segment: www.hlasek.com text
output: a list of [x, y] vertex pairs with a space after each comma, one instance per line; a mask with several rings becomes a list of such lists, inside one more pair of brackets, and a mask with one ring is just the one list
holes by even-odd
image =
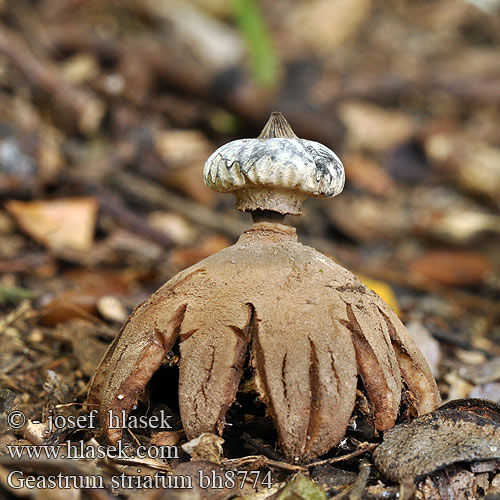
[[178, 449], [176, 446], [154, 446], [156, 445], [134, 447], [125, 443], [124, 445], [120, 439], [115, 446], [95, 445], [82, 441], [72, 442], [68, 439], [65, 443], [57, 445], [7, 445], [7, 452], [11, 459], [19, 459], [23, 458], [34, 459], [46, 458], [51, 459], [61, 458], [86, 460], [84, 459], [119, 459], [123, 460], [135, 458], [140, 459], [151, 459], [166, 460], [179, 458]]

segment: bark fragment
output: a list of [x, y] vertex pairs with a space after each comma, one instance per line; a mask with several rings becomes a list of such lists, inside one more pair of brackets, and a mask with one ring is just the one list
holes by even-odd
[[416, 479], [455, 463], [465, 461], [486, 460], [500, 458], [500, 407], [491, 402], [474, 400], [474, 406], [458, 405], [445, 405], [431, 413], [395, 427], [385, 433], [383, 442], [374, 453], [375, 463], [387, 478], [400, 482], [408, 478]]

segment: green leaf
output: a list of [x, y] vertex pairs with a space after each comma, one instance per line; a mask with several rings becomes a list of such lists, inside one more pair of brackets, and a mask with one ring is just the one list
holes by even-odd
[[22, 288], [18, 287], [10, 287], [0, 286], [0, 306], [9, 303], [17, 303], [25, 299], [30, 299], [34, 297], [35, 293], [27, 289]]
[[267, 24], [263, 16], [257, 0], [233, 0], [234, 4], [234, 10], [236, 21], [250, 51], [252, 72], [254, 78], [257, 83], [266, 87], [271, 87], [275, 85], [277, 81], [279, 72], [279, 63], [271, 39]]
[[327, 500], [326, 492], [317, 484], [311, 480], [300, 474], [296, 474], [293, 478], [286, 486], [277, 493], [275, 500]]

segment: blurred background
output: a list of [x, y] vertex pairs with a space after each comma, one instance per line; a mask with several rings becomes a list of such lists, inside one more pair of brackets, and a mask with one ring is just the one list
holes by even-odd
[[357, 274], [397, 311], [430, 361], [444, 398], [481, 397], [500, 401], [500, 2], [496, 0], [167, 0], [0, 0], [0, 309], [2, 409], [20, 401], [33, 416], [48, 405], [83, 399], [89, 381], [106, 347], [132, 308], [178, 271], [233, 243], [250, 222], [250, 215], [235, 212], [233, 197], [211, 192], [204, 186], [201, 173], [205, 160], [219, 145], [237, 138], [256, 137], [273, 109], [283, 112], [299, 137], [320, 141], [335, 151], [345, 164], [347, 180], [344, 193], [334, 200], [308, 200], [304, 217], [286, 219], [298, 228], [300, 240], [326, 253]]

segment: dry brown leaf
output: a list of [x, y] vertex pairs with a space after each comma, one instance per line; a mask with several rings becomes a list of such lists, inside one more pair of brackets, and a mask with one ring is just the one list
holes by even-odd
[[402, 201], [396, 197], [386, 199], [370, 196], [360, 196], [356, 193], [346, 192], [328, 207], [328, 213], [334, 224], [353, 239], [363, 242], [396, 240], [405, 236], [409, 229], [409, 219], [407, 213], [403, 210]]
[[409, 139], [414, 132], [414, 125], [408, 114], [398, 111], [385, 109], [376, 105], [361, 101], [351, 101], [343, 104], [339, 107], [339, 115], [342, 121], [347, 128], [347, 142], [350, 148], [378, 152], [384, 151]]
[[160, 211], [155, 211], [147, 216], [152, 227], [166, 234], [176, 245], [185, 245], [193, 242], [197, 234], [197, 232], [193, 225], [188, 222], [185, 218], [178, 214], [172, 212]]
[[[89, 316], [96, 314], [98, 310], [105, 318], [118, 321], [118, 317], [126, 319], [127, 314], [122, 305], [116, 303], [119, 299], [115, 296], [129, 294], [135, 277], [133, 272], [116, 271], [102, 268], [97, 271], [85, 269], [75, 269], [64, 274], [64, 286], [70, 287], [57, 292], [53, 298], [43, 306], [40, 312], [39, 320], [46, 325], [53, 325], [77, 318], [89, 319]], [[108, 296], [115, 303], [113, 311], [111, 313], [109, 299], [103, 303], [101, 299]]]
[[213, 205], [215, 198], [214, 193], [206, 187], [200, 175], [201, 169], [206, 159], [213, 152], [213, 147], [203, 134], [196, 130], [164, 130], [157, 133], [154, 140], [154, 148], [168, 167], [162, 177], [162, 181], [168, 186], [182, 193], [203, 204]]
[[346, 178], [347, 182], [353, 185], [357, 188], [361, 190], [377, 196], [382, 196], [386, 197], [391, 195], [395, 187], [394, 181], [380, 165], [366, 156], [359, 154], [352, 154], [343, 158], [343, 162], [346, 172]]
[[191, 456], [193, 460], [207, 460], [214, 463], [220, 464], [221, 460], [223, 457], [223, 451], [222, 444], [224, 443], [224, 439], [214, 434], [208, 433], [204, 433], [199, 436], [182, 445], [182, 449]]
[[175, 431], [161, 431], [153, 433], [150, 441], [150, 445], [159, 447], [164, 446], [176, 446], [183, 434], [183, 430], [179, 430]]
[[298, 3], [294, 8], [289, 10], [288, 28], [298, 39], [303, 41], [310, 49], [319, 54], [329, 54], [333, 48], [340, 46], [349, 39], [355, 37], [370, 13], [372, 4], [371, 0], [315, 0], [307, 2]]
[[127, 319], [128, 313], [122, 302], [118, 298], [111, 295], [105, 295], [97, 300], [96, 306], [98, 311], [102, 317], [108, 320], [117, 322], [122, 323]]
[[200, 173], [202, 166], [206, 157], [202, 159], [189, 163], [177, 168], [168, 169], [162, 179], [165, 185], [186, 195], [198, 202], [209, 206], [213, 206], [216, 199], [216, 194], [205, 186], [204, 182], [201, 178]]
[[39, 320], [43, 325], [53, 326], [77, 318], [88, 319], [96, 313], [96, 309], [97, 297], [94, 295], [81, 290], [65, 290], [60, 293], [40, 310], [39, 316]]
[[26, 202], [11, 200], [6, 205], [6, 209], [15, 219], [21, 228], [34, 239], [51, 249], [56, 251], [60, 250], [89, 251], [92, 247], [98, 208], [98, 204], [95, 198], [73, 198], [71, 199], [62, 199]]
[[194, 130], [163, 130], [156, 134], [154, 146], [156, 150], [166, 162], [173, 166], [177, 166], [198, 160], [200, 158], [206, 158], [213, 148], [210, 143], [200, 131]]
[[492, 266], [488, 259], [480, 253], [475, 251], [455, 250], [436, 250], [430, 251], [418, 257], [411, 263], [410, 270], [416, 277], [421, 279], [422, 277], [441, 284], [451, 286], [469, 286], [478, 285], [484, 282], [492, 270]]
[[444, 124], [435, 124], [429, 131], [424, 139], [424, 149], [429, 159], [441, 169], [454, 175], [456, 183], [462, 188], [467, 191], [487, 198], [500, 206], [500, 149], [477, 139], [470, 135], [463, 134]]

